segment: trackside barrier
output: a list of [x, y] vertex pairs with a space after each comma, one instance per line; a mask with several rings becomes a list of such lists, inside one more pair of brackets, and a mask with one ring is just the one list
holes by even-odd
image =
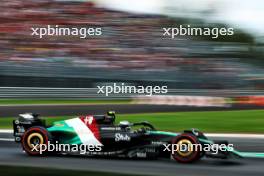
[[140, 97], [135, 97], [133, 102], [137, 104], [148, 104], [167, 105], [171, 105], [188, 106], [207, 107], [228, 107], [231, 105], [229, 100], [231, 100], [229, 98], [219, 97], [199, 96], [154, 96], [148, 97], [138, 96]]
[[234, 98], [234, 102], [237, 104], [244, 105], [253, 105], [260, 106], [264, 106], [264, 96], [245, 96], [241, 97], [238, 97]]

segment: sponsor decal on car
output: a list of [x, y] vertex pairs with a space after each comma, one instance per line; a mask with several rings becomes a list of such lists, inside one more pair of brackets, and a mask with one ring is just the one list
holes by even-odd
[[131, 139], [131, 137], [126, 134], [116, 133], [115, 136], [115, 140], [116, 142], [121, 141], [130, 141]]

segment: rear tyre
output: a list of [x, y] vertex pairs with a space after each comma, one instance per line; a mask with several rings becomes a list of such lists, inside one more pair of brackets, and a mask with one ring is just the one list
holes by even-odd
[[172, 145], [174, 144], [177, 148], [177, 150], [173, 152], [172, 151], [171, 157], [172, 155], [172, 159], [176, 160], [177, 162], [184, 163], [191, 163], [197, 161], [201, 158], [202, 152], [201, 154], [202, 150], [196, 146], [200, 146], [199, 139], [198, 141], [197, 137], [192, 134], [186, 133], [184, 133], [180, 135], [175, 137], [172, 141]]
[[[21, 141], [22, 146], [24, 150], [28, 155], [35, 156], [45, 155], [49, 153], [48, 152], [47, 149], [43, 151], [40, 150], [41, 145], [46, 145], [46, 149], [49, 141], [51, 141], [51, 136], [48, 131], [44, 128], [42, 127], [36, 126], [28, 129], [24, 134]], [[41, 148], [44, 149], [44, 148], [45, 147]]]

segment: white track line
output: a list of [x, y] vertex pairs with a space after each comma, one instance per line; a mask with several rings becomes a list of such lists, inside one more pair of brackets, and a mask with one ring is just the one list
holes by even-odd
[[264, 135], [262, 134], [230, 134], [214, 133], [208, 133], [210, 134], [205, 134], [205, 136], [212, 137], [218, 137], [233, 138], [250, 138], [254, 139], [252, 138], [259, 139], [264, 139]]
[[0, 129], [0, 133], [13, 133], [13, 130], [11, 129]]
[[[13, 132], [13, 130], [9, 129], [0, 129], [0, 134], [12, 134]], [[14, 141], [14, 139], [12, 138], [0, 138], [0, 141]]]
[[0, 141], [14, 141], [14, 139], [10, 138], [0, 138]]

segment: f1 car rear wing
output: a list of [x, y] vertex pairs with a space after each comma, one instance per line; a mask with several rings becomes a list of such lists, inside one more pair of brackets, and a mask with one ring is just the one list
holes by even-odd
[[21, 140], [21, 138], [26, 130], [31, 127], [34, 126], [45, 126], [45, 120], [40, 119], [38, 114], [30, 113], [24, 113], [26, 114], [21, 114], [18, 116], [20, 117], [15, 120], [13, 120], [13, 129], [14, 133], [13, 134], [15, 138], [15, 142], [20, 142]]

